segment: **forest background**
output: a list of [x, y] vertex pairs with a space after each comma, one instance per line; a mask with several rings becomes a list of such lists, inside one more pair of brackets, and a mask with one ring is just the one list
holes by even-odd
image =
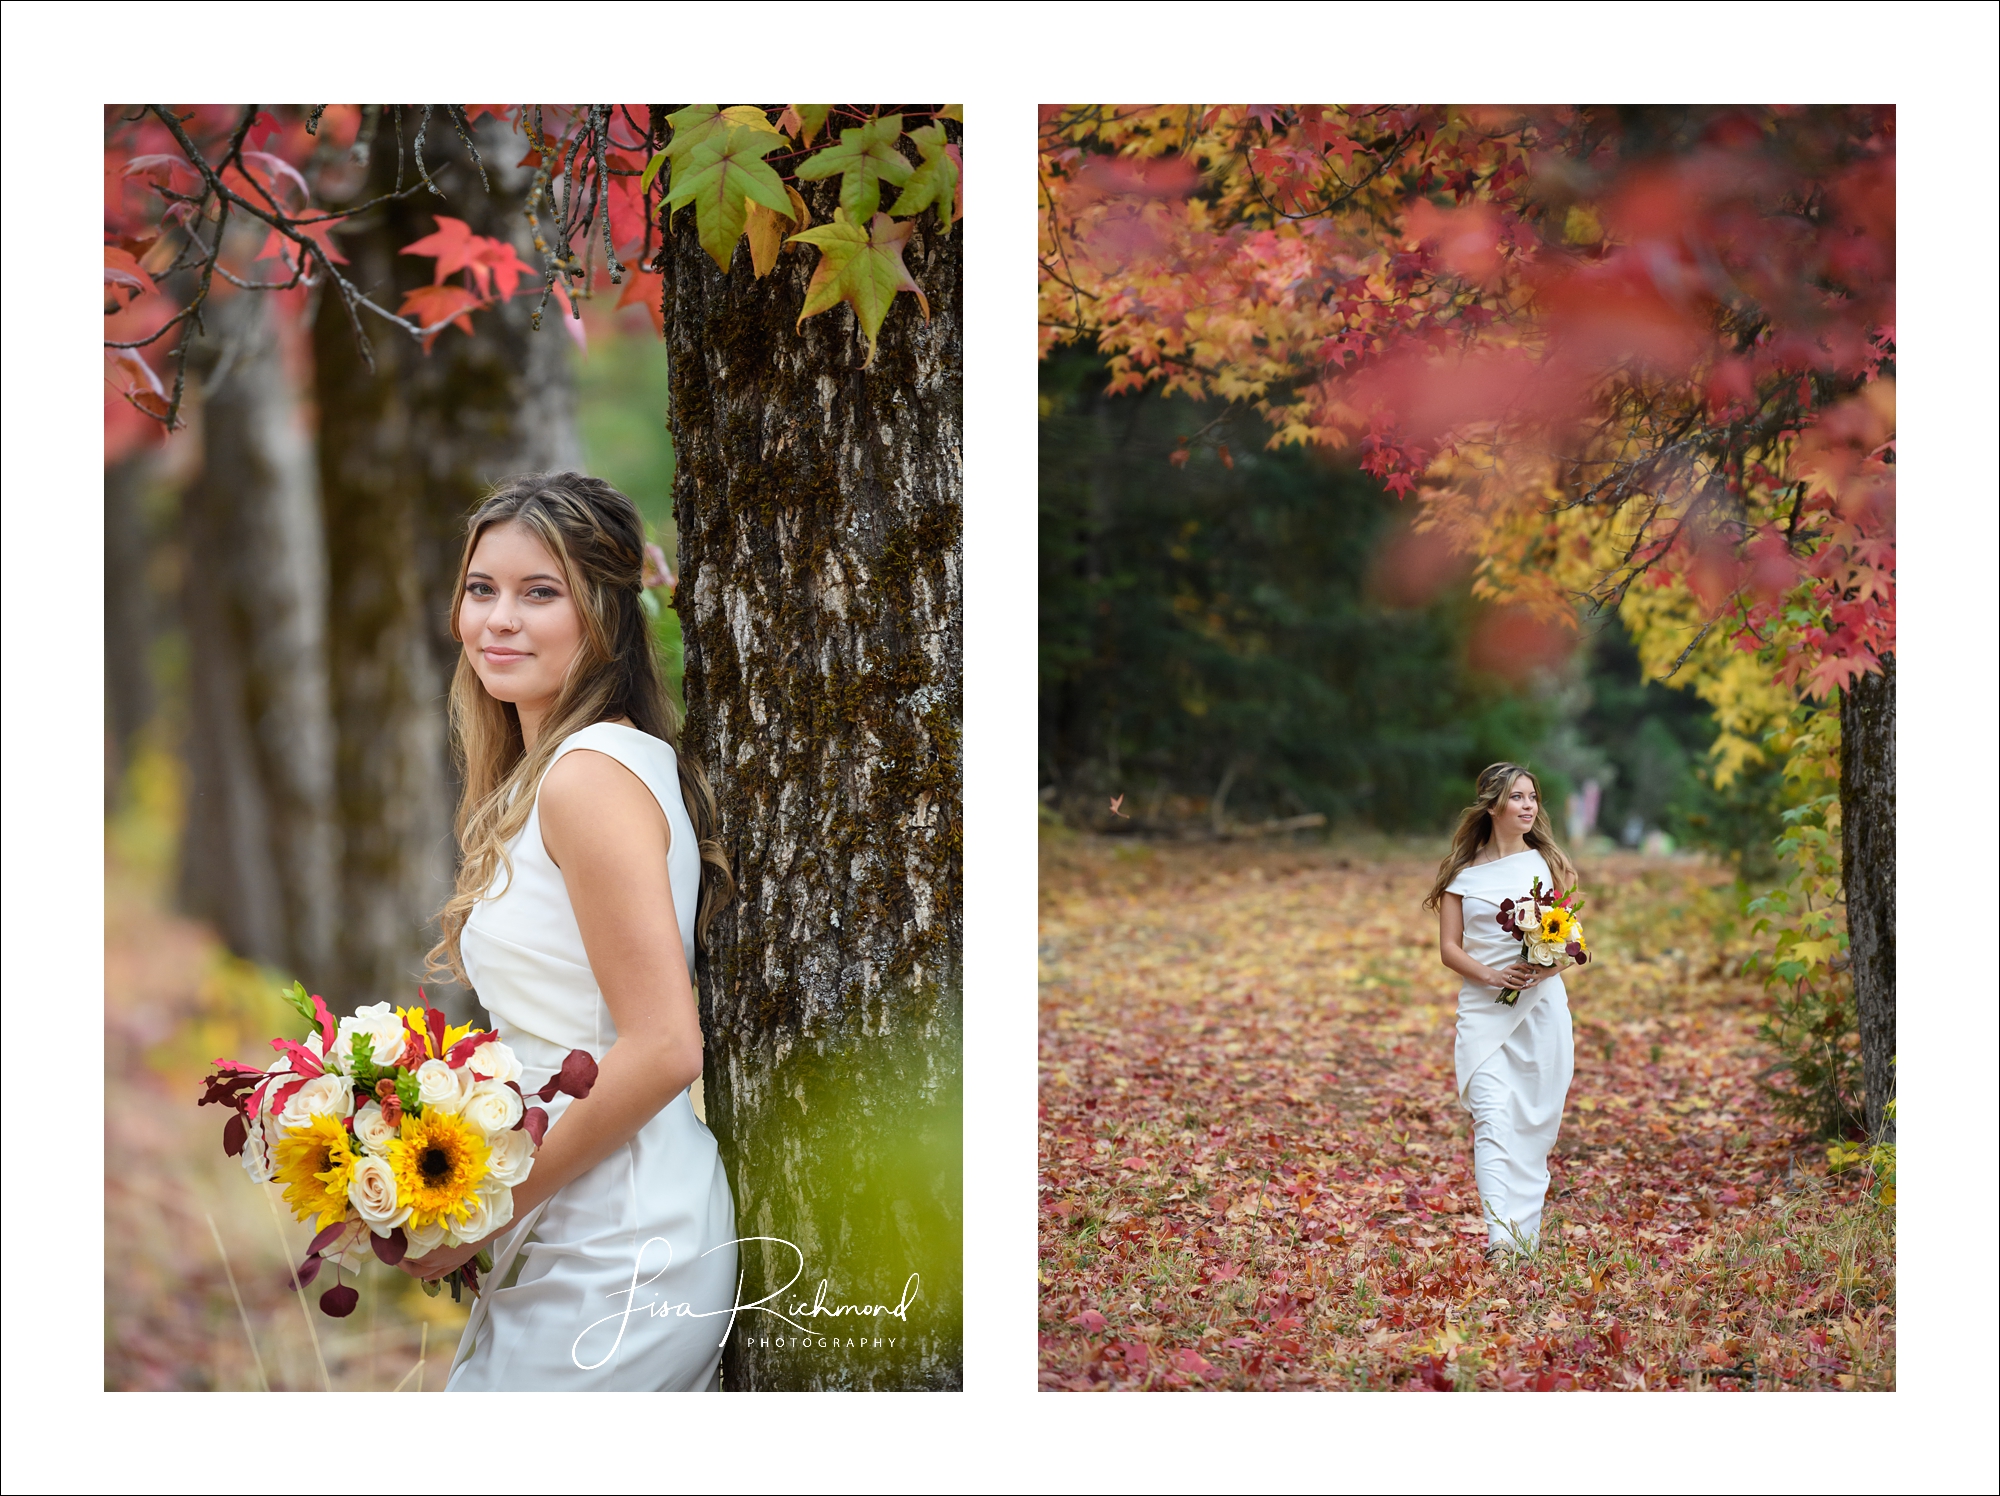
[[[961, 110], [945, 105], [114, 106], [105, 116], [105, 646], [111, 1052], [113, 1142], [106, 1162], [110, 1385], [375, 1385], [386, 1355], [419, 1388], [435, 1301], [381, 1333], [371, 1284], [367, 1326], [295, 1324], [270, 1297], [262, 1243], [279, 1245], [249, 1187], [212, 1178], [218, 1120], [192, 1116], [190, 1065], [245, 1058], [296, 1025], [275, 994], [296, 978], [342, 1013], [369, 1001], [413, 1002], [452, 870], [456, 772], [443, 702], [460, 650], [446, 628], [466, 513], [509, 474], [585, 466], [628, 491], [648, 525], [643, 591], [673, 692], [689, 710], [681, 747], [709, 770], [738, 888], [696, 960], [707, 1064], [695, 1102], [718, 1135], [746, 1239], [745, 1302], [781, 1292], [789, 1275], [871, 1303], [922, 1296], [896, 1338], [823, 1337], [802, 1351], [744, 1330], [724, 1350], [726, 1388], [950, 1388], [959, 1366], [959, 647]], [[425, 995], [454, 1021], [484, 1021], [474, 993], [431, 981]], [[305, 1331], [289, 1357], [257, 1345]]]
[[[1163, 860], [1153, 879], [1212, 908], [1192, 924], [1057, 856], [1044, 881], [1044, 1386], [1561, 1386], [1893, 1386], [1895, 1142], [1895, 111], [1883, 107], [1266, 105], [1045, 106], [1039, 184], [1043, 403], [1043, 798], [1050, 823], [1226, 841], [1312, 829], [1444, 832], [1487, 762], [1528, 763], [1612, 930], [1573, 986], [1610, 1095], [1578, 1107], [1635, 1106], [1614, 1138], [1566, 1145], [1557, 1199], [1590, 1197], [1605, 1215], [1554, 1232], [1522, 1282], [1491, 1283], [1464, 1239], [1463, 1128], [1436, 1110], [1386, 1012], [1411, 1003], [1405, 1031], [1427, 1032], [1422, 917], [1370, 898], [1413, 883], [1443, 848], [1355, 851], [1327, 867], [1273, 860], [1269, 914], [1228, 875], [1248, 854]], [[1771, 1147], [1787, 1132], [1829, 1144], [1819, 1174], [1867, 1173], [1846, 1246], [1764, 1263], [1771, 1222], [1697, 1243], [1673, 1207], [1777, 1217], [1801, 1241], [1797, 1159], [1773, 1175]], [[1735, 900], [1622, 866], [1597, 824], [1605, 811], [1630, 850], [1693, 845], [1735, 876]], [[1251, 964], [1264, 982], [1144, 976], [1109, 928], [1155, 923], [1188, 960]], [[1712, 983], [1706, 1002], [1759, 1015], [1675, 1046], [1664, 1031]], [[1678, 1092], [1697, 1074], [1720, 1110], [1714, 1153], [1672, 1115], [1709, 1107]], [[1370, 962], [1336, 969], [1321, 946], [1366, 924]], [[1328, 936], [1292, 928], [1300, 895], [1326, 899]], [[1682, 960], [1679, 980], [1631, 1007], [1663, 955]], [[1814, 1316], [1846, 1314], [1838, 1375]], [[1339, 1031], [1332, 1004], [1377, 1017], [1373, 1039]], [[1640, 1302], [1674, 1302], [1664, 1339], [1632, 1316]], [[1366, 1082], [1368, 1046], [1397, 1055], [1403, 1076]], [[1705, 938], [1668, 935], [1699, 895]], [[1212, 1072], [1260, 1095], [1249, 1119]], [[1218, 983], [1248, 1011], [1215, 1013]], [[1360, 1209], [1371, 1188], [1404, 1198]]]

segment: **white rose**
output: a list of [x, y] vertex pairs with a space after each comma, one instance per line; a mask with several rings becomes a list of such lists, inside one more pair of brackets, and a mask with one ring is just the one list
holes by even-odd
[[245, 1144], [239, 1156], [245, 1170], [253, 1183], [262, 1184], [270, 1182], [273, 1176], [271, 1151], [264, 1119], [248, 1122]]
[[491, 1180], [496, 1184], [511, 1188], [525, 1181], [534, 1163], [534, 1150], [532, 1140], [525, 1129], [500, 1132], [488, 1138], [489, 1154], [488, 1166]]
[[420, 1258], [428, 1255], [445, 1244], [447, 1233], [445, 1225], [434, 1223], [425, 1227], [406, 1222], [404, 1226], [406, 1237], [406, 1255], [411, 1258]]
[[289, 1099], [279, 1117], [279, 1124], [288, 1129], [305, 1128], [313, 1115], [328, 1115], [343, 1119], [351, 1115], [353, 1107], [353, 1086], [345, 1077], [327, 1074], [309, 1080]]
[[364, 1104], [354, 1116], [353, 1129], [364, 1149], [371, 1154], [381, 1154], [389, 1143], [398, 1137], [398, 1127], [388, 1124], [379, 1101], [371, 1100]]
[[374, 1234], [385, 1236], [408, 1220], [411, 1210], [409, 1205], [398, 1205], [398, 1190], [393, 1168], [386, 1159], [370, 1154], [356, 1160], [349, 1187], [349, 1200]]
[[358, 1009], [356, 1014], [340, 1019], [337, 1040], [338, 1052], [344, 1057], [352, 1055], [352, 1038], [358, 1034], [367, 1036], [370, 1061], [379, 1066], [392, 1065], [402, 1052], [407, 1036], [403, 1020], [396, 1015], [388, 1001]]
[[418, 1086], [419, 1101], [426, 1110], [434, 1109], [449, 1114], [460, 1112], [470, 1095], [474, 1084], [474, 1077], [462, 1068], [455, 1069], [442, 1059], [430, 1059], [421, 1064], [414, 1073]]
[[505, 1227], [512, 1220], [514, 1211], [511, 1189], [505, 1186], [486, 1186], [474, 1193], [472, 1211], [454, 1227], [455, 1234], [462, 1243], [478, 1241]]
[[523, 1071], [520, 1063], [509, 1046], [496, 1039], [480, 1046], [472, 1052], [467, 1062], [469, 1068], [479, 1077], [503, 1083], [520, 1081]]
[[462, 1119], [477, 1129], [489, 1139], [512, 1129], [524, 1113], [521, 1095], [511, 1087], [494, 1080], [480, 1080], [474, 1084], [460, 1114]]

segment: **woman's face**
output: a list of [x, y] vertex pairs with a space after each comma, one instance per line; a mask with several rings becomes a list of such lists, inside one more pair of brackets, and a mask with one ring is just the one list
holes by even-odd
[[1496, 833], [1509, 832], [1517, 836], [1524, 836], [1533, 827], [1538, 811], [1538, 796], [1534, 781], [1525, 773], [1515, 777], [1507, 792], [1489, 813]]
[[539, 714], [556, 696], [585, 638], [581, 616], [557, 561], [533, 533], [517, 522], [509, 521], [487, 527], [474, 546], [458, 614], [459, 632], [466, 658], [491, 696]]

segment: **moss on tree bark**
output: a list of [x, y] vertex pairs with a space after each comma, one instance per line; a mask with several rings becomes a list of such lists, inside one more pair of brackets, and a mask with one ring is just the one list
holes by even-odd
[[1841, 697], [1841, 830], [1844, 888], [1869, 1137], [1893, 1143], [1896, 1119], [1884, 1107], [1895, 1094], [1896, 1012], [1895, 914], [1896, 904], [1895, 658], [1885, 658], [1881, 673], [1857, 676]]
[[[898, 297], [871, 368], [851, 310], [841, 306], [795, 327], [817, 252], [795, 246], [759, 281], [741, 242], [726, 276], [699, 245], [686, 210], [661, 253], [676, 453], [675, 506], [689, 721], [685, 741], [713, 777], [741, 896], [717, 921], [700, 973], [707, 1116], [724, 1152], [743, 1237], [782, 1238], [743, 1244], [744, 1301], [778, 1296], [738, 1316], [723, 1361], [728, 1389], [953, 1388], [960, 1386], [961, 1216], [960, 1184], [961, 235], [919, 222], [905, 261], [930, 302], [928, 323], [911, 297]], [[814, 183], [805, 196], [817, 223], [832, 217], [835, 184]], [[905, 1315], [829, 1316], [834, 1305], [897, 1306]]]

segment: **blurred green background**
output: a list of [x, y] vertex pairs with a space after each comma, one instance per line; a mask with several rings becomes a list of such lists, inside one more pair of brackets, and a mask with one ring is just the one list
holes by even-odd
[[1616, 618], [1587, 619], [1573, 636], [1474, 600], [1466, 562], [1410, 526], [1413, 511], [1356, 469], [1296, 448], [1265, 451], [1270, 428], [1253, 411], [1149, 393], [1107, 397], [1101, 357], [1066, 349], [1041, 364], [1039, 427], [1040, 630], [1039, 777], [1045, 814], [1102, 832], [1226, 832], [1318, 815], [1332, 828], [1432, 833], [1448, 829], [1485, 764], [1511, 758], [1538, 772], [1559, 838], [1654, 849], [1706, 848], [1753, 877], [1764, 875], [1784, 798], [1775, 769], [1754, 770], [1720, 793], [1704, 771], [1716, 724], [1695, 697], [1646, 678]]

